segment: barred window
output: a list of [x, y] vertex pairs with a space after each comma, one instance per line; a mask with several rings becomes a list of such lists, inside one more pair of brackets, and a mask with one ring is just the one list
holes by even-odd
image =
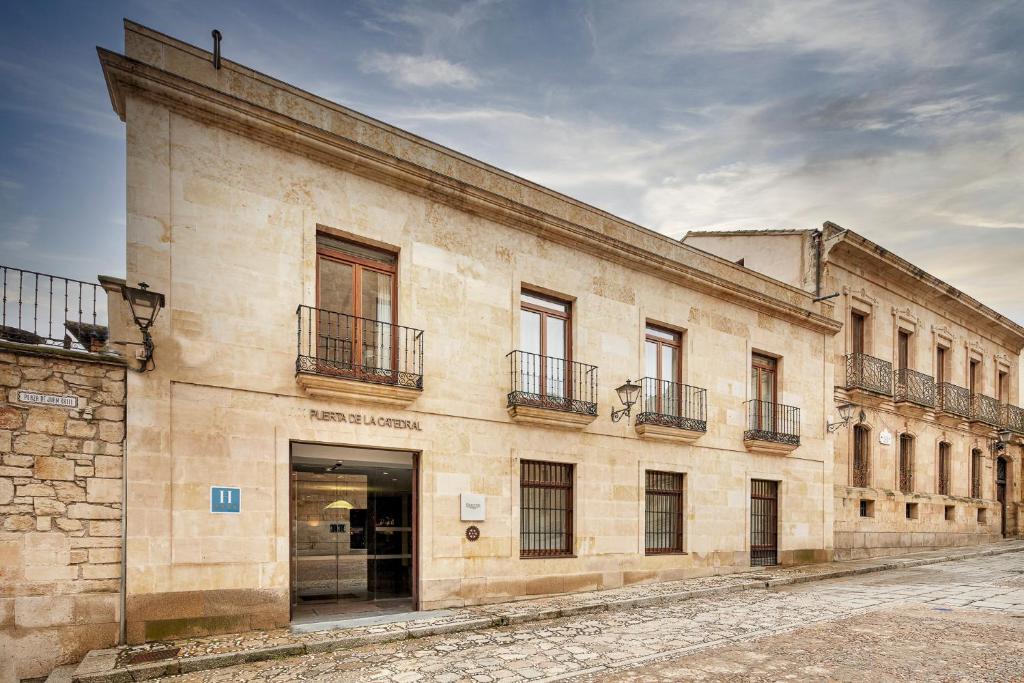
[[946, 442], [939, 443], [938, 458], [938, 493], [941, 495], [949, 495], [950, 471], [950, 457], [951, 445]]
[[853, 429], [853, 486], [860, 487], [868, 487], [870, 484], [870, 464], [868, 447], [869, 441], [869, 432], [867, 428], [861, 425], [855, 425]]
[[573, 465], [525, 460], [521, 462], [520, 487], [521, 522], [520, 545], [521, 557], [569, 556], [573, 551], [572, 525], [573, 502]]
[[982, 498], [981, 485], [982, 453], [980, 449], [973, 449], [971, 453], [971, 466], [970, 473], [971, 477], [970, 486], [970, 496], [973, 498]]
[[905, 433], [900, 435], [899, 442], [899, 490], [904, 493], [910, 493], [914, 491], [914, 436]]
[[683, 474], [677, 473], [647, 470], [646, 476], [645, 519], [645, 544], [647, 554], [679, 553], [683, 551], [684, 520], [683, 489]]

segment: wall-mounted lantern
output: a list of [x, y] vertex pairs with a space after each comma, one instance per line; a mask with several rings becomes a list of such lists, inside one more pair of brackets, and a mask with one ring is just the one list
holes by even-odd
[[[837, 406], [840, 421], [835, 423], [827, 422], [827, 430], [830, 434], [836, 432], [839, 428], [848, 426], [852, 418], [852, 411], [855, 405], [848, 403], [843, 403]], [[859, 421], [862, 423], [865, 419], [865, 415], [862, 409], [859, 415]]]
[[997, 455], [1003, 453], [1013, 437], [1011, 430], [1002, 429], [998, 431], [995, 439], [989, 439], [989, 450], [993, 455]]
[[142, 344], [143, 351], [139, 358], [141, 365], [138, 371], [143, 372], [156, 367], [152, 360], [154, 349], [154, 345], [149, 331], [160, 309], [164, 307], [165, 300], [163, 294], [149, 290], [147, 282], [140, 282], [138, 287], [122, 286], [121, 290], [123, 298], [128, 302], [134, 322], [139, 328], [143, 338]]
[[642, 386], [627, 379], [626, 383], [620, 386], [616, 390], [617, 394], [620, 401], [624, 407], [618, 410], [613, 409], [611, 415], [613, 422], [617, 422], [624, 416], [630, 416], [632, 406], [635, 404]]

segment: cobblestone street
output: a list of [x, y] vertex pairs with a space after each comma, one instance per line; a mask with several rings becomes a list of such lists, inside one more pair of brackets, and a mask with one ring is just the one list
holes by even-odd
[[1024, 680], [1024, 552], [798, 585], [776, 590], [754, 590], [663, 605], [426, 638], [236, 666], [163, 679], [177, 683], [302, 680], [423, 682], [584, 680], [588, 681], [765, 680]]

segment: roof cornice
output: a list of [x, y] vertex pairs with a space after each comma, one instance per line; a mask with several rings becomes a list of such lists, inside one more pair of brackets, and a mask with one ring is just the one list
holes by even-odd
[[[111, 51], [97, 48], [114, 111], [124, 120], [126, 99], [129, 93], [149, 98], [187, 117], [208, 122], [335, 167], [450, 205], [460, 210], [517, 228], [641, 271], [656, 272], [660, 277], [824, 334], [836, 334], [842, 324], [811, 309], [811, 296], [806, 292], [729, 264], [726, 278], [698, 267], [705, 264], [722, 267], [697, 249], [541, 187], [406, 133], [392, 145], [380, 144], [396, 151], [390, 153], [201, 83]], [[500, 182], [516, 181], [525, 192], [543, 191], [576, 220], [567, 220], [536, 205], [514, 199], [416, 163], [399, 154], [411, 143], [430, 145], [431, 152], [450, 154], [452, 164], [471, 162], [483, 173], [500, 176]], [[221, 64], [292, 94], [303, 94], [309, 107], [325, 107], [330, 103], [226, 61]], [[351, 117], [354, 125], [378, 125], [382, 136], [396, 136], [396, 129], [332, 104], [330, 115]], [[203, 52], [174, 40], [171, 46], [194, 53]], [[744, 279], [757, 284], [761, 289], [738, 283]], [[599, 224], [602, 230], [584, 223]]]

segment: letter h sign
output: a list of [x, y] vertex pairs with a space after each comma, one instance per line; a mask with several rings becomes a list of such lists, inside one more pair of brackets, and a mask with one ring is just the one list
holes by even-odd
[[211, 489], [211, 513], [240, 513], [240, 488], [232, 487], [225, 487], [213, 486]]

